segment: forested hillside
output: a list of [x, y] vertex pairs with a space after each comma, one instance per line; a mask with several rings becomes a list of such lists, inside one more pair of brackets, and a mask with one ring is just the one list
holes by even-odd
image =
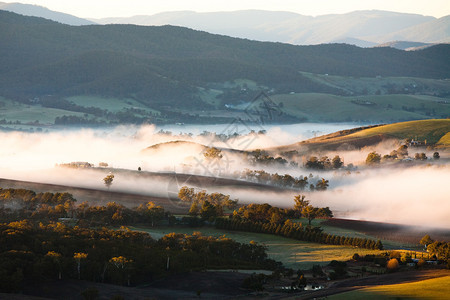
[[285, 44], [252, 41], [211, 34], [173, 26], [96, 25], [84, 26], [69, 26], [39, 18], [22, 16], [0, 10], [0, 66], [0, 96], [23, 101], [35, 97], [46, 95], [70, 96], [75, 95], [94, 95], [132, 98], [153, 106], [167, 105], [209, 107], [198, 95], [198, 88], [210, 88], [212, 84], [241, 79], [248, 79], [277, 93], [298, 92], [316, 92], [342, 94], [342, 90], [311, 80], [298, 71], [346, 76], [402, 76], [432, 78], [446, 78], [450, 77], [449, 45], [439, 45], [420, 51], [408, 52], [387, 48], [365, 49], [343, 44], [330, 44], [314, 46], [296, 46]]

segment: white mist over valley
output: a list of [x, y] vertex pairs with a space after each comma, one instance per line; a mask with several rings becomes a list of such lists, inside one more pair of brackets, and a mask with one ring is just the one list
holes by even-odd
[[[329, 182], [328, 190], [315, 192], [290, 189], [282, 191], [260, 191], [258, 187], [238, 188], [224, 186], [210, 187], [200, 184], [192, 187], [228, 194], [242, 204], [257, 203], [268, 203], [282, 207], [292, 207], [294, 195], [305, 194], [313, 205], [330, 207], [336, 217], [446, 228], [450, 227], [450, 204], [448, 196], [450, 192], [450, 167], [446, 163], [399, 168], [388, 165], [373, 169], [365, 167], [364, 162], [369, 152], [387, 153], [398, 147], [398, 143], [391, 141], [358, 150], [322, 152], [316, 155], [333, 157], [338, 154], [347, 165], [352, 164], [353, 168], [344, 170], [326, 171], [311, 170], [304, 167], [305, 157], [295, 157], [298, 166], [282, 165], [265, 166], [250, 164], [239, 151], [269, 148], [297, 143], [309, 138], [355, 127], [355, 124], [296, 124], [260, 127], [233, 127], [239, 135], [231, 136], [235, 133], [229, 125], [196, 126], [192, 125], [154, 126], [121, 126], [113, 128], [64, 130], [45, 133], [1, 132], [2, 143], [0, 163], [2, 167], [0, 177], [6, 179], [106, 190], [102, 178], [110, 172], [114, 172], [115, 180], [109, 191], [125, 192], [156, 197], [167, 197], [172, 188], [170, 180], [160, 174], [180, 173], [231, 178], [235, 172], [242, 172], [246, 169], [263, 169], [270, 173], [287, 174], [297, 177], [310, 176], [311, 183], [325, 177]], [[217, 166], [204, 165], [203, 158], [205, 146], [226, 149], [232, 147], [239, 152], [224, 152], [221, 169], [217, 172]], [[88, 162], [96, 168], [77, 169], [57, 166], [75, 162]], [[429, 150], [428, 157], [433, 156]], [[142, 173], [136, 171], [141, 167]]]

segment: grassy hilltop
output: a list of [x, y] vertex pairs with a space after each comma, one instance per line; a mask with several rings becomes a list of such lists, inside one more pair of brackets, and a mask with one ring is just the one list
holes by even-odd
[[404, 122], [378, 126], [364, 127], [341, 131], [322, 136], [298, 143], [277, 148], [284, 151], [296, 149], [302, 149], [302, 152], [309, 151], [313, 151], [344, 149], [349, 149], [362, 148], [366, 146], [374, 145], [380, 142], [392, 139], [402, 141], [408, 139], [412, 139], [424, 142], [426, 141], [426, 145], [442, 148], [446, 148], [450, 147], [450, 119], [434, 119], [430, 120], [424, 120]]

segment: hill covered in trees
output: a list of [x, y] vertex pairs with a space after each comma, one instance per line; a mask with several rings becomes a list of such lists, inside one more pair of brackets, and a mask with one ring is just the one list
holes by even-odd
[[26, 101], [31, 98], [52, 95], [64, 97], [76, 95], [94, 95], [108, 97], [131, 98], [154, 107], [168, 106], [206, 108], [212, 105], [199, 96], [199, 91], [217, 88], [216, 84], [241, 79], [250, 80], [274, 93], [303, 92], [316, 92], [342, 94], [342, 90], [310, 79], [299, 72], [347, 76], [402, 76], [432, 78], [449, 78], [450, 63], [447, 58], [450, 51], [450, 45], [439, 45], [419, 51], [407, 52], [389, 48], [379, 48], [365, 49], [343, 44], [332, 44], [312, 46], [296, 46], [285, 44], [253, 41], [210, 34], [181, 27], [167, 26], [102, 25], [76, 26], [65, 25], [40, 18], [22, 16], [0, 10], [0, 40], [3, 45], [0, 50], [0, 95], [12, 99]]

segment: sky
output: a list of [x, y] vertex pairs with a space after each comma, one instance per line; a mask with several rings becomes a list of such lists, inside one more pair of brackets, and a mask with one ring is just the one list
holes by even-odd
[[43, 6], [55, 11], [63, 12], [84, 18], [127, 17], [137, 15], [151, 15], [159, 12], [189, 10], [198, 12], [229, 11], [248, 9], [255, 9], [279, 11], [290, 11], [304, 15], [315, 16], [327, 14], [340, 14], [358, 10], [383, 10], [407, 13], [412, 13], [430, 16], [439, 17], [450, 15], [450, 0], [444, 0], [350, 0], [268, 0], [264, 1], [258, 0], [230, 0], [224, 1], [210, 0], [98, 0], [1, 0], [0, 1], [9, 3], [18, 2]]

